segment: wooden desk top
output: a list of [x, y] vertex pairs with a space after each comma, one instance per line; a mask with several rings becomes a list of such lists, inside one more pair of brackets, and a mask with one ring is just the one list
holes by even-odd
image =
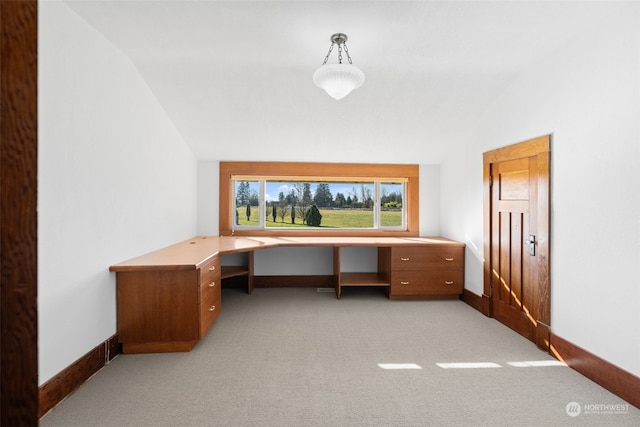
[[303, 246], [347, 247], [351, 246], [382, 247], [420, 245], [440, 245], [465, 246], [463, 243], [439, 237], [413, 237], [409, 238], [397, 237], [271, 237], [198, 236], [184, 241], [111, 266], [108, 270], [116, 272], [151, 270], [197, 269], [214, 256], [235, 253], [252, 251], [274, 247]]

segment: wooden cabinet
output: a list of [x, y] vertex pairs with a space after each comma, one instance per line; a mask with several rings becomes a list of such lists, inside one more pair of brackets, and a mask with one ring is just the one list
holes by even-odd
[[204, 336], [220, 313], [221, 305], [220, 264], [218, 256], [214, 256], [199, 265], [193, 266], [167, 266], [156, 269], [150, 268], [117, 272], [117, 303], [119, 339], [123, 346], [123, 353], [139, 353], [189, 351]]
[[444, 244], [412, 246], [398, 246], [391, 248], [391, 283], [389, 299], [412, 299], [442, 297], [456, 297], [463, 292], [464, 278], [464, 245], [450, 243], [450, 245]]
[[377, 253], [377, 272], [349, 273], [342, 272], [340, 266], [340, 247], [334, 248], [334, 275], [336, 283], [336, 296], [340, 299], [343, 287], [352, 286], [375, 286], [388, 288], [389, 299], [417, 299], [457, 297], [463, 292], [464, 280], [464, 244], [446, 239], [438, 238], [417, 238], [412, 240], [394, 241], [395, 245], [391, 246], [378, 246]]
[[245, 238], [200, 236], [192, 238], [111, 266], [109, 270], [116, 273], [118, 335], [124, 353], [143, 353], [189, 351], [207, 332], [221, 312], [221, 278], [239, 275], [250, 275], [248, 284], [252, 285], [252, 252], [247, 266], [229, 268], [223, 271], [220, 255], [252, 251], [258, 248], [263, 244]]
[[[247, 275], [249, 293], [253, 290], [253, 251], [269, 247], [325, 246], [334, 247], [334, 278], [337, 298], [340, 298], [342, 286], [377, 286], [386, 288], [390, 299], [407, 299], [455, 297], [463, 291], [464, 269], [464, 244], [436, 237], [384, 238], [329, 237], [325, 238], [273, 238], [205, 237], [191, 239], [111, 266], [109, 271], [116, 272], [118, 333], [124, 353], [143, 353], [189, 351], [210, 329], [221, 310], [221, 279]], [[377, 248], [377, 272], [342, 272], [340, 264], [340, 249], [350, 246]], [[221, 266], [220, 256], [247, 252], [246, 262], [242, 265]]]

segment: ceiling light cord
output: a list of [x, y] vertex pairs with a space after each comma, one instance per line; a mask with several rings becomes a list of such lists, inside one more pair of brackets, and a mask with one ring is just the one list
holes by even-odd
[[[352, 64], [352, 60], [349, 53], [346, 43], [343, 44], [345, 54], [346, 54], [349, 64]], [[339, 56], [340, 62], [341, 64], [341, 56]]]
[[335, 45], [339, 46], [338, 47], [338, 63], [342, 65], [342, 54], [343, 48], [347, 57], [349, 64], [352, 64], [352, 60], [349, 53], [346, 43], [348, 38], [345, 34], [337, 33], [331, 36], [331, 44], [327, 54], [324, 59], [324, 61], [322, 65], [326, 65]]
[[333, 42], [330, 46], [329, 50], [327, 54], [324, 59], [324, 61], [322, 65], [326, 65], [327, 62], [333, 49], [334, 45], [334, 43]]

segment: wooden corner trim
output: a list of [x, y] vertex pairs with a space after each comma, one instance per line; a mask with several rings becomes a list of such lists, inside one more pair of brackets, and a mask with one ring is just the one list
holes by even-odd
[[640, 378], [629, 372], [624, 370], [578, 346], [550, 332], [550, 354], [566, 364], [570, 367], [601, 386], [638, 408], [640, 408]]
[[94, 348], [55, 376], [39, 387], [39, 409], [38, 418], [42, 418], [47, 413], [79, 387], [93, 375], [106, 365], [117, 355], [121, 353], [118, 341], [118, 335], [116, 334]]

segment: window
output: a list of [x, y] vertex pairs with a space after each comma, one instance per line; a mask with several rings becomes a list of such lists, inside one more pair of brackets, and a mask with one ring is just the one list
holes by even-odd
[[232, 176], [232, 185], [234, 190], [235, 212], [234, 230], [245, 229], [301, 229], [314, 228], [319, 231], [338, 229], [395, 229], [402, 230], [405, 224], [404, 195], [404, 180], [396, 179], [403, 182], [382, 182], [373, 180], [364, 182], [339, 181], [335, 178], [329, 180], [303, 181], [291, 181], [284, 178], [255, 180], [247, 177]]
[[284, 234], [307, 235], [402, 235], [417, 235], [417, 193], [418, 169], [416, 165], [373, 165], [351, 164], [301, 163], [224, 162], [220, 163], [220, 234], [253, 235], [279, 235]]

